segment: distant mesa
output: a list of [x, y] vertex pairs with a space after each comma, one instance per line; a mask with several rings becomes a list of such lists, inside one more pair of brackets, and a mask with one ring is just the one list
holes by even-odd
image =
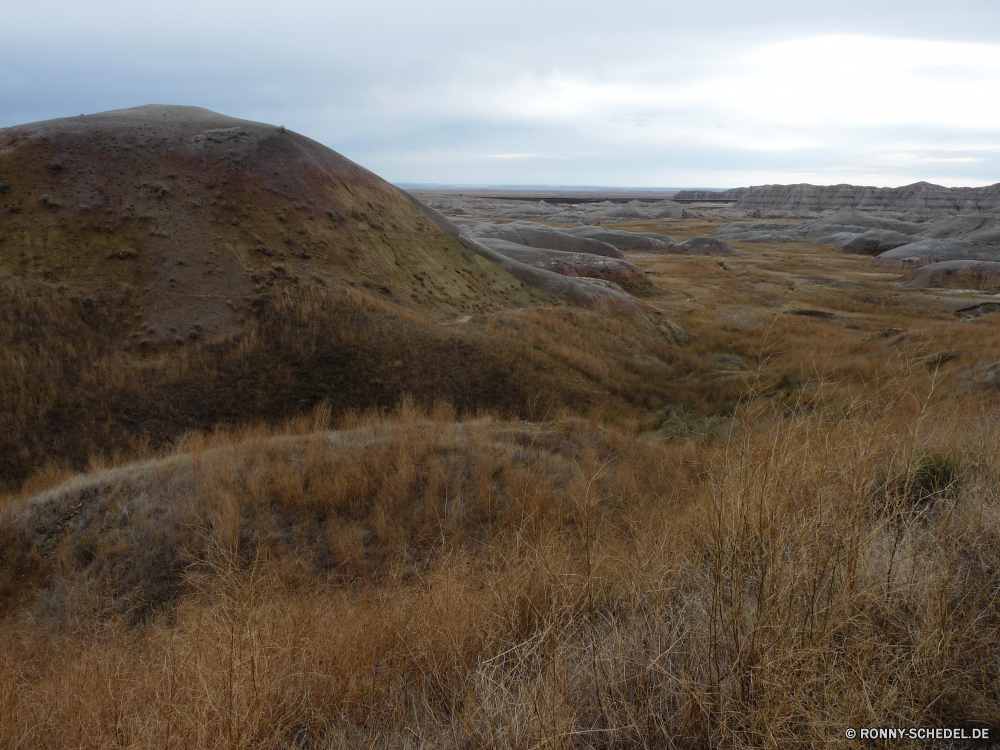
[[493, 219], [522, 219], [546, 221], [563, 225], [578, 226], [593, 225], [605, 221], [649, 221], [694, 218], [702, 218], [704, 213], [668, 199], [650, 200], [631, 200], [624, 204], [607, 200], [594, 202], [552, 203], [541, 200], [533, 203], [521, 202], [515, 206], [511, 206], [511, 200], [497, 197], [489, 198], [446, 195], [433, 195], [426, 198], [427, 205], [450, 217]]
[[735, 188], [727, 190], [709, 190], [705, 189], [697, 190], [681, 190], [674, 194], [673, 200], [680, 203], [693, 203], [697, 202], [718, 203], [734, 203], [741, 199], [750, 188]]
[[[505, 261], [525, 265], [550, 276], [530, 280], [541, 288], [580, 304], [588, 305], [601, 300], [611, 301], [635, 308], [637, 303], [630, 295], [644, 296], [654, 288], [635, 265], [625, 260], [622, 252], [610, 244], [537, 223], [522, 221], [499, 223], [486, 220], [455, 218], [454, 223], [462, 233], [463, 239], [481, 255], [501, 258]], [[560, 281], [551, 277], [551, 273], [566, 278]]]
[[[674, 200], [613, 202], [533, 203], [519, 196], [505, 202], [499, 197], [436, 195], [428, 197], [429, 203], [457, 216], [455, 221], [466, 231], [484, 238], [502, 239], [524, 245], [571, 251], [597, 252], [567, 244], [566, 234], [606, 243], [621, 252], [667, 252], [687, 254], [728, 254], [736, 251], [732, 243], [790, 244], [809, 240], [843, 253], [870, 256], [874, 265], [897, 270], [913, 269], [927, 264], [957, 260], [1000, 262], [1000, 183], [986, 188], [944, 188], [926, 182], [898, 188], [877, 188], [858, 186], [769, 185], [720, 191], [679, 191]], [[634, 222], [667, 222], [682, 218], [719, 218], [720, 214], [736, 218], [712, 231], [709, 239], [680, 243], [662, 233], [628, 231], [619, 227]], [[678, 201], [716, 203], [721, 196], [732, 203], [726, 208], [683, 205]], [[548, 237], [544, 240], [527, 239], [530, 234]]]
[[766, 212], [821, 212], [832, 209], [853, 208], [869, 211], [889, 211], [917, 216], [943, 212], [976, 212], [1000, 209], [1000, 183], [980, 188], [949, 188], [925, 182], [918, 183], [897, 188], [885, 188], [849, 185], [818, 186], [807, 184], [753, 186], [722, 191], [680, 191], [673, 196], [675, 201], [731, 202], [733, 210], [749, 212], [761, 211], [760, 219]]
[[1000, 217], [993, 215], [960, 215], [935, 222], [932, 226], [926, 227], [922, 233], [926, 236], [932, 238], [960, 238], [968, 241], [980, 243], [1000, 243]]

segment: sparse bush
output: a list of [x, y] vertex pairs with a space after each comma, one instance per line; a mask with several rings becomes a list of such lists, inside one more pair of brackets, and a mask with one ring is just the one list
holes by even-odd
[[711, 415], [699, 414], [692, 410], [688, 410], [676, 405], [669, 405], [658, 411], [652, 418], [652, 428], [660, 435], [666, 438], [698, 439], [718, 437], [725, 434], [732, 422], [727, 415]]
[[10, 192], [11, 188], [9, 181], [5, 180], [0, 180], [0, 196], [4, 195]]
[[926, 453], [919, 457], [914, 468], [910, 491], [915, 500], [919, 501], [934, 497], [950, 491], [957, 491], [959, 479], [961, 473], [953, 459], [948, 456], [937, 453]]
[[43, 205], [50, 207], [57, 208], [62, 205], [60, 201], [54, 196], [50, 194], [44, 194], [39, 198], [39, 202]]
[[910, 467], [905, 466], [888, 475], [882, 473], [877, 477], [872, 501], [878, 514], [909, 513], [915, 510], [921, 510], [936, 501], [955, 496], [959, 492], [962, 473], [951, 457], [935, 452], [923, 452], [915, 456]]

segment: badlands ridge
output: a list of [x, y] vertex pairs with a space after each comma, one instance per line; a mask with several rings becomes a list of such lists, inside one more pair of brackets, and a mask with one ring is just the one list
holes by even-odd
[[[812, 243], [845, 253], [872, 256], [874, 266], [905, 271], [931, 265], [912, 279], [915, 285], [962, 285], [980, 289], [993, 288], [996, 267], [990, 264], [1000, 261], [1000, 184], [979, 188], [948, 188], [924, 183], [897, 188], [879, 188], [852, 186], [773, 185], [719, 191], [680, 191], [669, 199], [616, 202], [608, 200], [526, 203], [512, 207], [509, 201], [460, 195], [425, 196], [430, 205], [451, 216], [470, 233], [484, 238], [512, 234], [514, 225], [525, 227], [525, 220], [555, 225], [560, 234], [600, 239], [630, 251], [712, 255], [732, 254], [741, 243]], [[664, 226], [687, 219], [722, 220], [709, 235], [678, 243], [668, 235], [630, 232], [593, 225], [651, 222]]]
[[1000, 209], [1000, 183], [984, 187], [948, 188], [922, 181], [906, 186], [892, 188], [848, 185], [818, 186], [807, 184], [771, 185], [737, 188], [719, 192], [700, 190], [680, 191], [673, 197], [678, 200], [734, 201], [734, 210], [741, 211], [821, 212], [832, 209], [853, 208], [869, 211], [889, 211], [907, 214], [912, 218], [943, 212], [976, 212]]

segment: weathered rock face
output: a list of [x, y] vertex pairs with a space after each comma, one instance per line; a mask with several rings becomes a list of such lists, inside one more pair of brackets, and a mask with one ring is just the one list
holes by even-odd
[[840, 252], [875, 256], [876, 265], [895, 268], [919, 267], [924, 264], [963, 259], [983, 261], [1000, 261], [1000, 218], [993, 214], [974, 214], [952, 215], [921, 222], [899, 220], [849, 207], [845, 207], [828, 213], [818, 220], [803, 222], [738, 221], [723, 225], [715, 230], [716, 235], [730, 240], [748, 242], [787, 242], [808, 238], [819, 244], [831, 244]]
[[671, 252], [678, 254], [697, 256], [722, 256], [736, 254], [738, 251], [726, 242], [716, 237], [702, 236], [689, 239], [675, 246]]
[[982, 243], [1000, 244], [1000, 227], [994, 227], [990, 228], [986, 228], [964, 235], [964, 239], [971, 241]]
[[569, 252], [526, 246], [500, 239], [482, 238], [478, 240], [488, 247], [510, 259], [538, 268], [571, 277], [595, 278], [614, 282], [631, 293], [645, 293], [651, 291], [653, 286], [645, 277], [638, 267], [626, 260], [584, 253]]
[[938, 239], [928, 238], [918, 240], [895, 248], [882, 253], [875, 258], [873, 263], [885, 267], [917, 267], [928, 264], [954, 260], [1000, 261], [1000, 246], [991, 244], [975, 243], [960, 239]]
[[567, 252], [584, 253], [615, 258], [624, 258], [623, 254], [613, 245], [606, 242], [532, 222], [523, 221], [504, 223], [496, 223], [489, 221], [463, 220], [459, 219], [454, 222], [466, 228], [476, 238], [503, 240], [525, 246]]
[[808, 227], [824, 222], [862, 227], [866, 229], [888, 230], [910, 235], [924, 233], [930, 223], [905, 221], [879, 215], [875, 213], [858, 210], [854, 208], [844, 207], [824, 216], [819, 220], [804, 225]]
[[[926, 264], [957, 260], [1000, 262], [1000, 183], [986, 188], [945, 188], [925, 182], [895, 189], [852, 186], [775, 185], [724, 191], [682, 191], [676, 197], [690, 200], [739, 199], [732, 213], [753, 218], [765, 216], [789, 219], [785, 221], [734, 221], [717, 228], [711, 236], [676, 244], [664, 251], [682, 254], [727, 254], [736, 252], [728, 242], [794, 243], [808, 238], [821, 245], [831, 245], [840, 252], [874, 256], [873, 264], [893, 268], [915, 268]], [[538, 207], [549, 214], [547, 221], [590, 224], [615, 216], [622, 218], [650, 217], [658, 211], [674, 213], [678, 204], [665, 201], [655, 204], [632, 201], [626, 204], [603, 203], [574, 205], [572, 211], [543, 206]], [[632, 233], [600, 226], [578, 226], [564, 230], [545, 227], [541, 230], [579, 237], [607, 242], [620, 250], [661, 251], [662, 238], [650, 233]], [[525, 245], [535, 244], [568, 251], [570, 247], [532, 241], [516, 236], [512, 227], [532, 222], [518, 222], [489, 230], [488, 236], [500, 237]]]
[[875, 229], [859, 234], [850, 236], [836, 243], [836, 249], [844, 253], [875, 256], [879, 254], [910, 243], [914, 241], [915, 237], [891, 230]]
[[800, 233], [802, 225], [794, 223], [772, 222], [732, 222], [716, 229], [715, 234], [735, 241], [776, 243], [801, 241], [802, 237]]
[[948, 288], [977, 289], [983, 291], [1000, 291], [1000, 262], [965, 260], [954, 260], [925, 265], [918, 269], [907, 285], [924, 288]]
[[579, 203], [549, 203], [542, 199], [537, 202], [511, 201], [500, 198], [486, 198], [467, 196], [437, 196], [427, 197], [427, 205], [448, 216], [487, 219], [522, 219], [547, 221], [568, 226], [594, 224], [604, 221], [681, 219], [702, 217], [703, 213], [667, 199], [645, 200], [634, 200], [624, 203], [607, 200], [583, 201]]
[[988, 215], [957, 216], [936, 222], [925, 229], [924, 236], [934, 238], [960, 238], [975, 242], [995, 242], [1000, 241], [1000, 218]]
[[742, 187], [722, 191], [710, 190], [682, 190], [676, 193], [673, 197], [675, 201], [681, 200], [688, 201], [700, 201], [709, 202], [721, 200], [733, 200], [741, 198], [750, 188]]
[[676, 194], [674, 199], [738, 199], [733, 208], [742, 211], [754, 211], [818, 212], [840, 208], [855, 208], [867, 211], [887, 211], [905, 214], [925, 215], [937, 212], [972, 212], [1000, 209], [1000, 183], [980, 188], [948, 188], [923, 182], [896, 188], [885, 188], [849, 185], [818, 186], [808, 184], [755, 186], [702, 195], [703, 191], [683, 191]]
[[608, 229], [601, 227], [585, 226], [567, 230], [570, 234], [596, 240], [612, 245], [622, 251], [653, 252], [661, 252], [669, 250], [677, 242], [673, 237], [651, 232], [634, 232]]
[[458, 198], [449, 196], [436, 196], [434, 199], [426, 201], [426, 204], [446, 216], [457, 216], [468, 215], [472, 212], [472, 208], [469, 203]]

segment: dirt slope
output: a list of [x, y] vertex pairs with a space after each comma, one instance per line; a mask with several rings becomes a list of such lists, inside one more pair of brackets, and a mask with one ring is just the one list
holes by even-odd
[[238, 329], [247, 310], [270, 286], [298, 284], [307, 279], [323, 284], [364, 285], [399, 303], [427, 311], [470, 312], [549, 299], [489, 261], [472, 253], [429, 218], [403, 192], [321, 144], [280, 127], [236, 119], [195, 107], [149, 105], [130, 109], [22, 125], [0, 131], [0, 273], [39, 279], [82, 293], [124, 283], [136, 294], [139, 311], [129, 335], [130, 344], [222, 337]]

